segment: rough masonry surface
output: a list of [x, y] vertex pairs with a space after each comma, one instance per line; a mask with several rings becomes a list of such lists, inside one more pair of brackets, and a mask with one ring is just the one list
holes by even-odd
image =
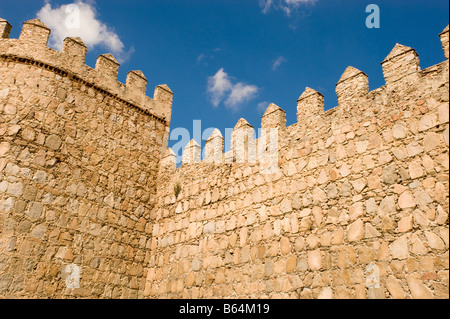
[[[397, 44], [381, 65], [387, 84], [370, 92], [367, 74], [353, 67], [346, 68], [336, 87], [339, 105], [325, 113], [323, 94], [307, 87], [297, 102], [297, 123], [286, 127], [286, 112], [272, 103], [262, 118], [261, 128], [278, 128], [278, 171], [271, 174], [265, 173], [248, 148], [261, 144], [261, 139], [253, 140], [251, 125], [241, 118], [233, 132], [232, 151], [223, 154], [223, 137], [217, 129], [206, 143], [205, 159], [200, 159], [201, 147], [192, 140], [183, 153], [183, 166], [176, 168], [174, 151], [167, 149], [173, 92], [165, 85], [157, 86], [153, 99], [145, 96], [147, 80], [141, 71], [130, 71], [125, 85], [117, 81], [118, 63], [111, 54], [99, 56], [95, 70], [84, 64], [86, 48], [80, 38], [67, 38], [61, 53], [46, 47], [50, 30], [38, 20], [25, 21], [20, 39], [9, 39], [11, 25], [0, 18], [0, 298], [412, 298], [449, 298], [449, 94], [448, 27], [439, 35], [446, 56], [443, 62], [422, 70], [415, 49]], [[80, 288], [67, 288], [64, 267], [74, 263], [81, 268]], [[370, 286], [367, 281], [374, 266], [378, 269], [379, 286]]]

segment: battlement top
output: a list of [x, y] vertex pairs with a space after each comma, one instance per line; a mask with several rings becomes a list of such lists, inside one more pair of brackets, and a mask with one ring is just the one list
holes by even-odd
[[159, 85], [155, 88], [153, 98], [146, 96], [147, 78], [140, 70], [128, 72], [125, 85], [117, 80], [120, 64], [111, 52], [98, 56], [94, 69], [85, 64], [87, 48], [83, 41], [80, 37], [69, 37], [64, 40], [62, 51], [57, 51], [47, 46], [51, 30], [40, 19], [34, 19], [24, 22], [19, 39], [9, 39], [11, 26], [7, 20], [0, 18], [0, 58], [19, 63], [25, 63], [45, 67], [58, 73], [89, 84], [100, 91], [109, 93], [109, 95], [148, 115], [166, 125], [170, 124], [172, 105], [173, 93], [166, 84]]

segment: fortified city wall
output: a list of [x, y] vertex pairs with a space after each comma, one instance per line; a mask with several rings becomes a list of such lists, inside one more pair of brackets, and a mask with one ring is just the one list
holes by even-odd
[[[37, 19], [25, 22], [19, 39], [9, 39], [11, 25], [0, 18], [0, 297], [11, 298], [448, 298], [449, 264], [448, 212], [449, 208], [449, 69], [448, 26], [440, 35], [446, 60], [421, 71], [418, 56], [414, 49], [398, 44], [381, 64], [386, 84], [370, 93], [367, 75], [351, 66], [347, 68], [336, 86], [339, 106], [325, 113], [323, 95], [308, 87], [297, 101], [297, 123], [287, 127], [285, 112], [272, 103], [262, 118], [261, 128], [278, 129], [278, 171], [269, 174], [259, 160], [257, 150], [264, 150], [263, 137], [253, 141], [253, 127], [242, 118], [232, 133], [231, 151], [223, 154], [223, 136], [216, 130], [205, 144], [205, 157], [200, 161], [200, 147], [192, 140], [184, 150], [182, 167], [176, 168], [175, 155], [167, 146], [173, 94], [166, 85], [157, 86], [153, 99], [145, 96], [147, 81], [141, 71], [129, 71], [125, 85], [117, 81], [119, 63], [109, 54], [99, 56], [95, 70], [85, 65], [86, 47], [80, 38], [66, 38], [61, 52], [46, 47], [50, 30]], [[81, 268], [80, 288], [66, 288], [64, 267], [72, 263]], [[372, 270], [379, 275], [381, 285], [369, 285]]]
[[[200, 146], [192, 140], [183, 151], [183, 165], [175, 168], [175, 155], [170, 149], [165, 153], [158, 181], [158, 205], [151, 215], [154, 220], [150, 258], [145, 296], [162, 298], [448, 298], [449, 240], [448, 217], [449, 199], [449, 95], [448, 27], [440, 34], [446, 61], [421, 71], [418, 56], [414, 49], [398, 44], [381, 64], [386, 84], [370, 93], [367, 75], [351, 66], [347, 68], [336, 86], [339, 106], [324, 113], [324, 95], [307, 87], [297, 102], [297, 123], [287, 127], [285, 112], [272, 103], [261, 119], [262, 129], [278, 128], [279, 172], [274, 174], [265, 174], [264, 165], [255, 160], [261, 140], [253, 140], [252, 126], [241, 118], [232, 132], [231, 150], [223, 155], [223, 137], [217, 129], [206, 142], [204, 159], [200, 161]], [[379, 270], [380, 285], [368, 288], [368, 282], [373, 271]], [[181, 191], [175, 195], [177, 184]]]
[[[146, 97], [147, 80], [141, 71], [129, 71], [125, 85], [117, 81], [119, 65], [111, 54], [99, 55], [94, 69], [84, 64], [87, 49], [80, 38], [66, 38], [61, 52], [46, 47], [50, 31], [40, 20], [25, 21], [19, 39], [9, 39], [10, 24], [2, 19], [0, 25], [0, 297], [51, 298], [70, 297], [133, 298], [142, 297], [147, 264], [150, 257], [150, 231], [152, 227], [149, 216], [156, 202], [156, 178], [162, 151], [166, 147], [171, 113], [172, 93], [166, 85], [157, 86], [153, 98]], [[81, 268], [80, 289], [66, 289], [64, 266], [75, 264]]]

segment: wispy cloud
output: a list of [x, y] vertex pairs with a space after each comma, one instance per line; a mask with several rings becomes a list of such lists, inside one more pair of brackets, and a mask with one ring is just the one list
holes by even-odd
[[197, 64], [198, 64], [203, 60], [207, 57], [206, 56], [205, 54], [200, 54], [197, 58]]
[[216, 54], [222, 50], [219, 48], [214, 48], [213, 50], [209, 50], [209, 52], [207, 51], [206, 53], [204, 52], [198, 55], [196, 62], [197, 65], [203, 64], [203, 65], [207, 66], [209, 62], [210, 61], [214, 59], [215, 59]]
[[275, 71], [280, 67], [282, 63], [286, 62], [288, 60], [285, 57], [281, 56], [277, 58], [276, 58], [273, 63], [272, 66], [272, 70]]
[[88, 48], [93, 48], [99, 45], [111, 50], [120, 63], [127, 60], [133, 52], [133, 48], [125, 52], [125, 47], [119, 36], [108, 26], [97, 17], [97, 13], [93, 1], [83, 2], [82, 0], [78, 0], [71, 4], [56, 6], [53, 8], [49, 0], [46, 0], [44, 5], [37, 14], [37, 18], [44, 22], [52, 31], [49, 44], [56, 49], [62, 49], [63, 40], [67, 37], [81, 37]]
[[239, 106], [240, 105], [254, 98], [259, 90], [258, 86], [246, 84], [242, 82], [233, 83], [233, 79], [221, 67], [216, 74], [208, 78], [207, 92], [210, 96], [211, 102], [214, 107], [218, 107], [222, 101], [226, 107], [232, 109], [233, 111], [237, 111]]
[[265, 15], [269, 11], [273, 4], [273, 0], [260, 0], [259, 2], [261, 9], [262, 7], [262, 11]]
[[279, 10], [283, 11], [289, 16], [291, 15], [292, 11], [298, 9], [300, 6], [305, 5], [311, 5], [315, 4], [318, 0], [259, 0], [259, 3], [263, 13], [266, 14], [271, 10]]
[[225, 105], [234, 108], [243, 103], [247, 101], [252, 99], [254, 97], [258, 91], [258, 87], [254, 85], [249, 85], [242, 83], [238, 83], [233, 86], [233, 87], [226, 101], [225, 100]]

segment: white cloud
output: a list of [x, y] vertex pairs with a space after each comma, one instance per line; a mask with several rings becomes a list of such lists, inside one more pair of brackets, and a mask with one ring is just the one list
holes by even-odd
[[298, 8], [302, 5], [312, 5], [319, 0], [260, 0], [259, 3], [263, 13], [266, 14], [272, 9], [276, 10], [280, 10], [285, 11], [286, 15], [290, 16], [292, 11]]
[[287, 59], [282, 56], [281, 56], [276, 59], [275, 60], [272, 65], [272, 70], [275, 71], [279, 68], [281, 64], [287, 61]]
[[47, 0], [36, 16], [52, 30], [49, 44], [56, 49], [62, 49], [63, 40], [67, 37], [81, 37], [88, 48], [93, 48], [98, 45], [104, 46], [112, 52], [120, 63], [126, 60], [133, 51], [132, 47], [127, 53], [123, 43], [115, 32], [103, 22], [99, 20], [93, 2], [86, 3], [81, 0], [77, 0], [72, 4], [63, 5], [52, 8], [50, 1]]
[[249, 85], [242, 82], [233, 83], [232, 78], [221, 68], [215, 75], [208, 78], [208, 84], [207, 91], [210, 95], [211, 101], [214, 107], [218, 107], [222, 100], [225, 106], [231, 109], [236, 110], [239, 105], [248, 101], [255, 97], [260, 88], [254, 85]]
[[216, 107], [220, 104], [224, 97], [226, 93], [232, 90], [233, 86], [231, 82], [227, 73], [225, 73], [223, 67], [213, 76], [208, 78], [208, 86], [207, 90], [211, 97], [212, 104]]
[[258, 87], [254, 85], [247, 85], [242, 83], [238, 83], [233, 86], [233, 87], [229, 96], [225, 102], [225, 105], [234, 108], [238, 106], [240, 104], [248, 101], [255, 97], [255, 96], [258, 91]]

